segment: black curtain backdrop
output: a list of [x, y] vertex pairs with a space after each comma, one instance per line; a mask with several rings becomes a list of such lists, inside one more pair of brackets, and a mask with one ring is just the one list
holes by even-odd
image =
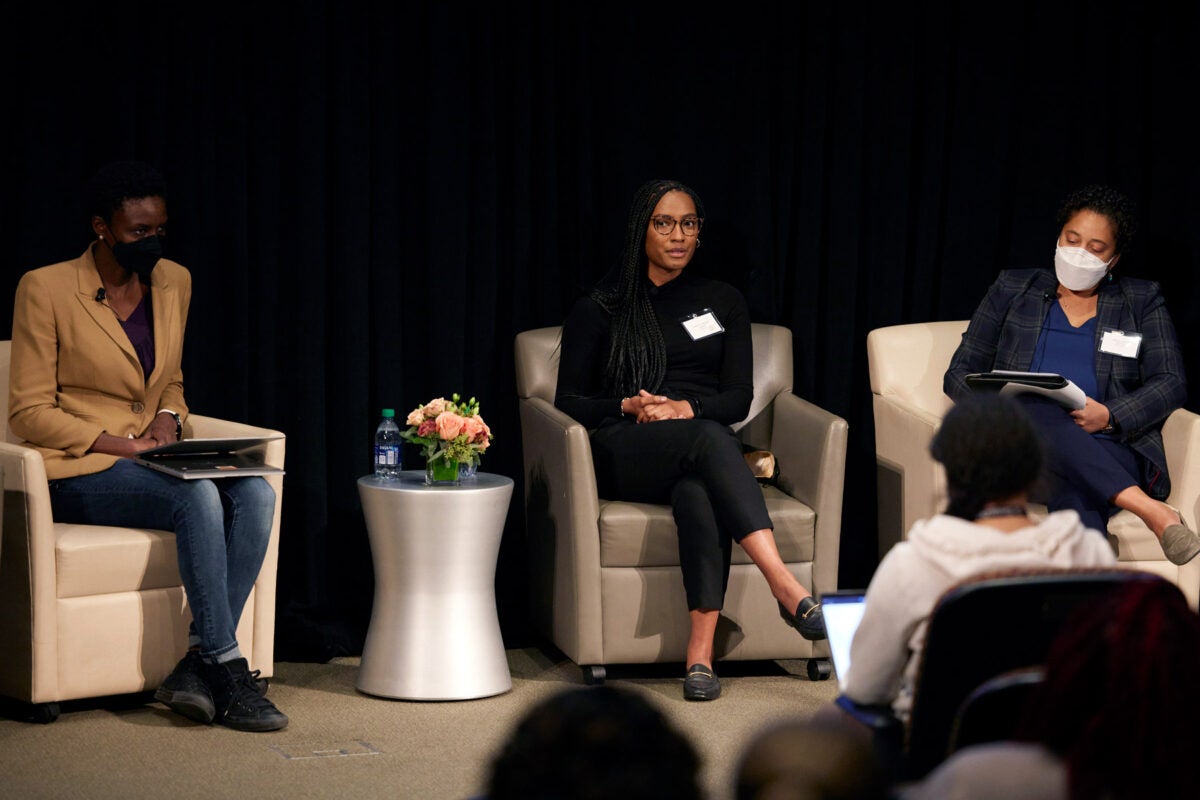
[[24, 270], [79, 255], [91, 238], [80, 191], [95, 168], [112, 159], [141, 158], [160, 166], [170, 185], [168, 255], [192, 269], [195, 284], [183, 367], [192, 411], [281, 429], [289, 436], [279, 572], [277, 658], [306, 661], [359, 653], [371, 605], [372, 566], [355, 480], [370, 471], [370, 444], [381, 406], [405, 412], [437, 395], [476, 395], [497, 438], [482, 467], [517, 480], [496, 575], [501, 624], [509, 647], [537, 641], [526, 622], [521, 451], [512, 358], [513, 336], [521, 330], [560, 323], [572, 299], [616, 260], [632, 191], [647, 178], [671, 177], [693, 186], [708, 206], [703, 248], [691, 268], [733, 283], [747, 294], [754, 320], [789, 326], [795, 337], [795, 392], [847, 418], [850, 428], [840, 582], [865, 586], [877, 564], [874, 443], [864, 338], [876, 326], [968, 316], [1002, 267], [1051, 266], [1056, 207], [1066, 191], [1092, 181], [1113, 184], [1140, 202], [1142, 237], [1119, 269], [1163, 282], [1193, 377], [1199, 376], [1198, 167], [1190, 113], [1196, 86], [1197, 7], [1094, 3], [922, 4], [754, 3], [711, 10], [685, 5], [515, 3], [410, 5], [297, 2], [289, 5], [115, 4], [68, 10], [56, 4], [21, 4], [4, 23], [6, 157], [0, 327], [10, 331], [13, 289]]

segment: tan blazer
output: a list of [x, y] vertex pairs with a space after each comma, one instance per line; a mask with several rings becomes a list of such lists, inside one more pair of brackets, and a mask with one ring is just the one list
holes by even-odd
[[151, 274], [151, 292], [155, 354], [155, 368], [147, 381], [135, 352], [115, 313], [95, 296], [102, 285], [90, 247], [77, 259], [31, 270], [21, 278], [15, 295], [8, 423], [14, 433], [43, 453], [47, 476], [50, 480], [100, 472], [111, 466], [119, 457], [87, 451], [102, 432], [121, 437], [143, 435], [160, 410], [171, 409], [186, 418], [187, 410], [183, 393], [181, 359], [191, 288], [190, 272], [179, 264], [162, 258]]

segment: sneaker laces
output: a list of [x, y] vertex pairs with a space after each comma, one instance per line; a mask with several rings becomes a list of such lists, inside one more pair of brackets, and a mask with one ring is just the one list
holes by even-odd
[[251, 671], [247, 670], [238, 674], [235, 678], [235, 700], [252, 709], [264, 709], [269, 708], [274, 709], [274, 705], [264, 697], [259, 688], [259, 680], [260, 670]]
[[261, 694], [265, 696], [270, 684], [269, 678], [261, 677], [261, 669], [257, 669], [250, 672], [249, 674], [253, 680], [256, 690]]

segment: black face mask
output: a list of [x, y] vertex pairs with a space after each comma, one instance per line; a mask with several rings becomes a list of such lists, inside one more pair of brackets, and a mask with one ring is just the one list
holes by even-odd
[[138, 275], [142, 281], [148, 283], [152, 270], [162, 256], [162, 242], [158, 236], [149, 236], [131, 243], [117, 242], [111, 248], [114, 257], [123, 268]]

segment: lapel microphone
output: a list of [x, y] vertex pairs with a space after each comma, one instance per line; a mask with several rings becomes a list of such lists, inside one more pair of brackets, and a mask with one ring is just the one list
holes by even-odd
[[96, 302], [103, 302], [106, 298], [106, 290], [102, 287], [97, 290], [94, 298]]

